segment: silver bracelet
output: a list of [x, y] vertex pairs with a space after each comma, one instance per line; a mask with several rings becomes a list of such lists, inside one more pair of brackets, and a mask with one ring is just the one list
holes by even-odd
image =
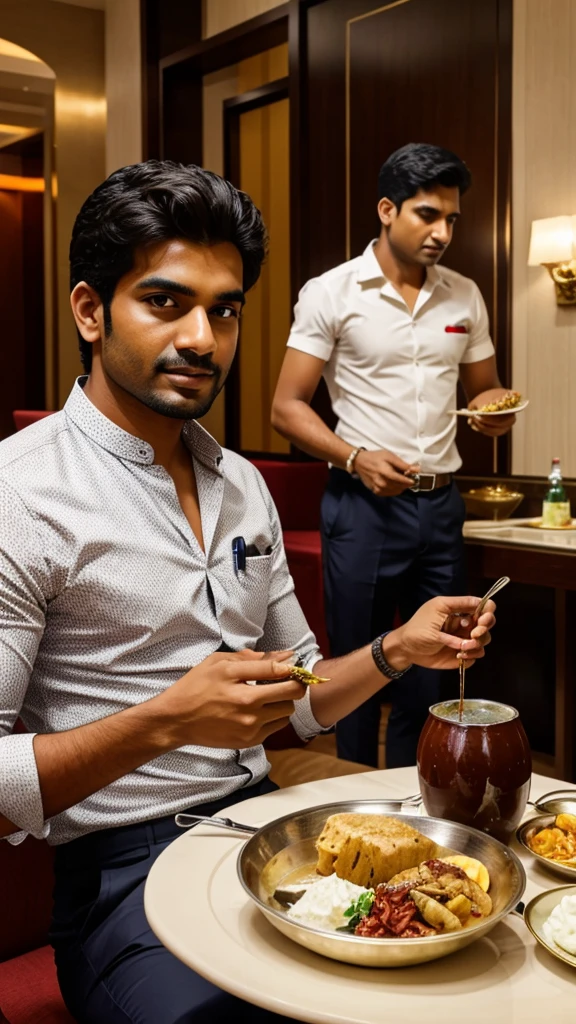
[[371, 649], [373, 659], [377, 667], [382, 674], [391, 680], [396, 680], [402, 677], [413, 666], [411, 665], [402, 670], [398, 670], [389, 665], [384, 656], [382, 646], [384, 638], [393, 630], [388, 630], [374, 640]]
[[345, 465], [346, 471], [350, 474], [354, 474], [354, 466], [357, 455], [362, 451], [366, 451], [366, 447], [360, 446], [353, 449], [349, 455], [346, 461]]

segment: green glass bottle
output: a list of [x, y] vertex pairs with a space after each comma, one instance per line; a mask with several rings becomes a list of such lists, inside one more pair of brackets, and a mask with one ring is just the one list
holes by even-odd
[[543, 501], [542, 520], [542, 526], [546, 528], [561, 528], [571, 524], [571, 508], [563, 484], [559, 458], [553, 458], [551, 472], [548, 478], [550, 485]]

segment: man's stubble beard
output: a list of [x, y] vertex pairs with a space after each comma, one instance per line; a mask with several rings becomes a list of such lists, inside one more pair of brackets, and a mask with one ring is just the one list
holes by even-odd
[[[198, 420], [207, 414], [226, 382], [230, 369], [214, 371], [215, 375], [209, 396], [201, 403], [193, 399], [187, 401], [193, 402], [195, 407], [184, 409], [164, 400], [162, 396], [146, 388], [135, 390], [117, 377], [106, 363], [106, 349], [110, 346], [114, 346], [116, 340], [111, 330], [102, 346], [102, 366], [105, 373], [114, 383], [118, 387], [153, 411], [168, 418], [184, 420]], [[137, 360], [132, 359], [135, 370], [139, 371], [141, 367]], [[130, 361], [128, 360], [128, 377], [129, 381]]]

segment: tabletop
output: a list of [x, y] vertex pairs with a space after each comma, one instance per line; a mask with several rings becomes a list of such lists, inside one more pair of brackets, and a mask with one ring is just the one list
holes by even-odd
[[[283, 1015], [314, 1024], [380, 1024], [383, 1020], [413, 1024], [441, 1021], [446, 1024], [542, 1024], [542, 1020], [562, 1024], [573, 1022], [576, 1009], [576, 972], [537, 945], [520, 916], [511, 914], [487, 935], [455, 954], [426, 964], [399, 969], [357, 967], [324, 958], [301, 947], [278, 932], [249, 900], [238, 879], [235, 861], [246, 838], [208, 826], [200, 826], [176, 839], [160, 856], [150, 872], [145, 891], [145, 911], [151, 927], [167, 948], [202, 976], [234, 995]], [[345, 800], [403, 797], [418, 791], [416, 767], [372, 772], [307, 783], [231, 805], [222, 814], [247, 824], [259, 825], [286, 814], [317, 805]], [[541, 867], [513, 840], [512, 847], [524, 863], [527, 879], [524, 902], [541, 892], [567, 883], [562, 878]], [[552, 790], [567, 787], [561, 781], [533, 775], [531, 796], [533, 800]]]

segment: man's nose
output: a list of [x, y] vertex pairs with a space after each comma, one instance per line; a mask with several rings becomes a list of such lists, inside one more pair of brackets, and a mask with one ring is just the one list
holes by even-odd
[[208, 315], [205, 309], [200, 306], [195, 306], [187, 315], [178, 322], [178, 333], [173, 345], [178, 350], [190, 349], [199, 355], [209, 354], [215, 351], [216, 343]]
[[445, 221], [439, 221], [434, 224], [432, 233], [434, 240], [445, 246], [449, 244], [452, 234], [452, 225]]

